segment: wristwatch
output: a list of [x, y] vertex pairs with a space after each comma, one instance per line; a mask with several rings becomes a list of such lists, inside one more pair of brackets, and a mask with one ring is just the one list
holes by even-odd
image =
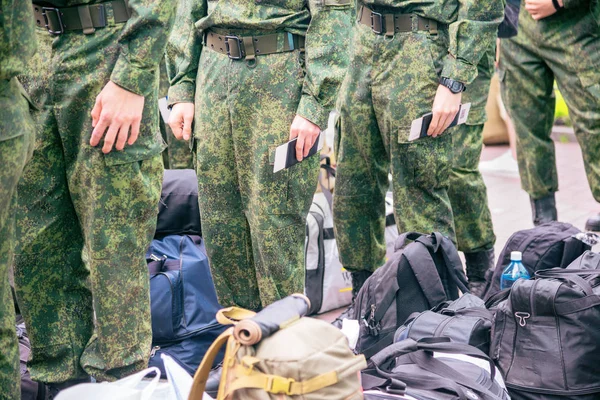
[[456, 94], [461, 93], [466, 90], [466, 86], [462, 83], [449, 78], [443, 77], [440, 80], [440, 84], [448, 88], [452, 93]]

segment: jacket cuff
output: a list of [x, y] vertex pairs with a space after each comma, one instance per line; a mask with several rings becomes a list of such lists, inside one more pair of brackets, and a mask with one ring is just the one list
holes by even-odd
[[171, 86], [168, 91], [168, 106], [170, 107], [177, 103], [194, 103], [195, 91], [195, 82], [183, 81], [178, 83], [174, 86]]
[[325, 130], [327, 128], [328, 112], [314, 97], [308, 94], [303, 94], [300, 101], [296, 114], [308, 120], [314, 124], [320, 127], [321, 130]]
[[441, 76], [447, 78], [463, 83], [467, 86], [473, 82], [477, 76], [478, 73], [477, 66], [468, 63], [463, 61], [458, 60], [451, 55], [449, 55], [444, 62], [444, 64]]
[[136, 66], [130, 62], [125, 54], [121, 54], [118, 59], [112, 72], [110, 80], [121, 87], [133, 93], [143, 96], [147, 94], [149, 90], [157, 85], [157, 81], [156, 70], [143, 69]]

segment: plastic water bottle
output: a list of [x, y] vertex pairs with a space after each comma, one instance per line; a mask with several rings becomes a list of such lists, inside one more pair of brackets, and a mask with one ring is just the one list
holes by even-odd
[[522, 253], [514, 250], [511, 254], [511, 262], [503, 271], [501, 278], [500, 285], [501, 289], [505, 289], [509, 288], [519, 279], [530, 279], [530, 275], [527, 270], [524, 266], [522, 262]]

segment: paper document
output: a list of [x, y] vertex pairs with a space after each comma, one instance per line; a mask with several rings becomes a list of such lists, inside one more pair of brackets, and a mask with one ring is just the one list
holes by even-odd
[[[296, 146], [297, 138], [296, 138], [276, 148], [275, 157], [274, 169], [274, 173], [279, 171], [288, 168], [300, 162], [296, 158]], [[324, 135], [320, 133], [312, 148], [310, 150], [307, 156], [304, 160], [312, 156], [322, 149], [323, 145], [323, 139]]]

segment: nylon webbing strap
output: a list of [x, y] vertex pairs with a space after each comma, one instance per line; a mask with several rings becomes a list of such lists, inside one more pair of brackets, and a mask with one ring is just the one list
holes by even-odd
[[[304, 49], [305, 37], [286, 33], [280, 33], [256, 36], [221, 35], [211, 31], [207, 31], [204, 36], [204, 47], [225, 55], [234, 60], [253, 60], [256, 56], [286, 52]], [[278, 47], [278, 43], [283, 43], [283, 48]]]
[[252, 371], [248, 375], [248, 369], [242, 366], [238, 366], [236, 375], [239, 377], [228, 385], [225, 399], [234, 392], [241, 389], [261, 389], [274, 394], [285, 394], [289, 396], [295, 396], [314, 392], [335, 384], [339, 381], [336, 370], [328, 373], [322, 374], [308, 380], [299, 382], [292, 379], [274, 375], [264, 374], [256, 371]]
[[352, 0], [320, 0], [319, 3], [322, 6], [341, 6], [350, 5], [352, 4]]
[[65, 33], [67, 31], [81, 31], [85, 34], [93, 34], [97, 28], [104, 28], [110, 24], [107, 18], [107, 10], [111, 7], [114, 18], [114, 23], [124, 23], [129, 19], [130, 15], [129, 9], [125, 0], [115, 0], [102, 3], [62, 8], [47, 7], [33, 3], [33, 8], [34, 18], [37, 26], [47, 29], [49, 33], [57, 35]]
[[372, 10], [365, 6], [362, 6], [359, 15], [358, 22], [371, 28], [373, 32], [379, 35], [393, 36], [396, 33], [418, 31], [428, 31], [432, 34], [437, 34], [438, 30], [438, 25], [437, 21], [425, 18], [412, 14], [379, 13]]

